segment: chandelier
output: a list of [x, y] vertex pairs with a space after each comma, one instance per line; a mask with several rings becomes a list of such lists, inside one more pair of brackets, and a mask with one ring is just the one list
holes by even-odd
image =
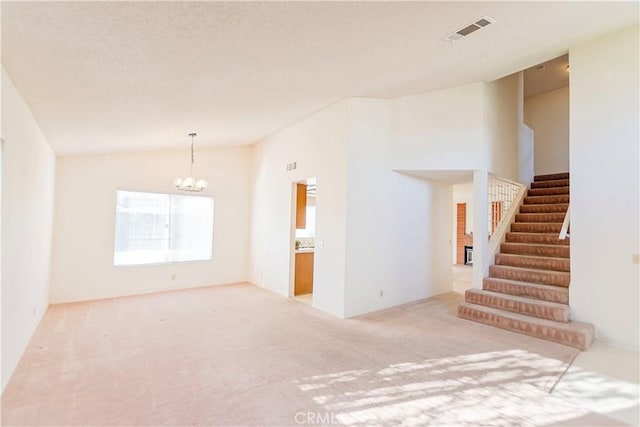
[[193, 177], [194, 152], [194, 137], [198, 134], [194, 133], [190, 133], [189, 135], [191, 138], [191, 144], [190, 148], [191, 152], [191, 156], [190, 173], [188, 177], [184, 178], [175, 178], [173, 182], [174, 185], [178, 190], [186, 192], [200, 192], [206, 189], [208, 185], [207, 181], [204, 179], [195, 180]]

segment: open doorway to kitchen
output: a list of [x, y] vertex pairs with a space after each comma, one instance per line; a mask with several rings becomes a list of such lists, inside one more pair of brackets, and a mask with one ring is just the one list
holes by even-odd
[[313, 293], [315, 250], [316, 199], [316, 178], [313, 177], [293, 184], [295, 207], [292, 217], [293, 227], [295, 231], [291, 242], [294, 253], [292, 267], [292, 288], [290, 294], [298, 300], [308, 304], [312, 303]]

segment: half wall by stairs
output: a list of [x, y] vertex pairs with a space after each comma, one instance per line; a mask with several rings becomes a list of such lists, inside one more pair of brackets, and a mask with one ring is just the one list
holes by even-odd
[[595, 332], [592, 324], [570, 321], [569, 295], [570, 277], [570, 241], [568, 237], [563, 241], [558, 238], [569, 203], [569, 173], [536, 176], [505, 239], [495, 259], [495, 264], [489, 268], [489, 276], [483, 280], [483, 289], [468, 289], [465, 294], [465, 302], [458, 306], [458, 317], [479, 322], [585, 350], [591, 344]]

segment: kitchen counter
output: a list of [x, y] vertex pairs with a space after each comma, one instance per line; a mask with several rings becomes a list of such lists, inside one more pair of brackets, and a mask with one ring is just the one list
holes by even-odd
[[295, 253], [312, 253], [316, 250], [313, 248], [302, 248], [295, 250]]

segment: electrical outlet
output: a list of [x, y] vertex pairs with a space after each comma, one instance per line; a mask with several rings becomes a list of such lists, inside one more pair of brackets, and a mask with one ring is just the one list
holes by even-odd
[[176, 274], [175, 273], [171, 275], [171, 280], [175, 280], [176, 278]]
[[379, 297], [383, 297], [383, 290], [380, 290], [379, 293]]

